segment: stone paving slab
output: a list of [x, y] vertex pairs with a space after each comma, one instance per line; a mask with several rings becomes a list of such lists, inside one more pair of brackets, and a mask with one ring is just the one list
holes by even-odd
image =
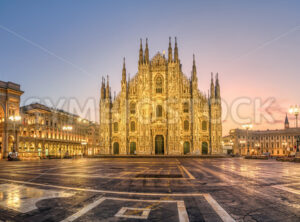
[[247, 160], [236, 158], [207, 159], [181, 158], [155, 159], [141, 158], [104, 159], [48, 160], [25, 162], [0, 162], [0, 221], [62, 221], [66, 220], [71, 221], [300, 221], [300, 166], [292, 163], [285, 162], [254, 160]]

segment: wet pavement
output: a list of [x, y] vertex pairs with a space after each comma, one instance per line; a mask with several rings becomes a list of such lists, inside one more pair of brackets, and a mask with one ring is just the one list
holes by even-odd
[[106, 158], [104, 159], [48, 160], [27, 162], [23, 161], [17, 162], [0, 161], [0, 221], [166, 221], [170, 222], [183, 221], [300, 221], [300, 164], [270, 160], [247, 160], [240, 158], [205, 159], [193, 158]]

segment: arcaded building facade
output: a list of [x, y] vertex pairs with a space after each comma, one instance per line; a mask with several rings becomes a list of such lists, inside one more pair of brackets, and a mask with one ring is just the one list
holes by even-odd
[[17, 153], [18, 159], [61, 158], [71, 156], [92, 155], [96, 155], [100, 153], [99, 134], [99, 124], [83, 119], [76, 115], [64, 111], [51, 108], [41, 104], [36, 103], [20, 107], [20, 96], [24, 93], [21, 89], [19, 84], [8, 82], [0, 81], [0, 160], [7, 158], [9, 153]]
[[147, 39], [144, 50], [141, 39], [138, 61], [138, 73], [132, 78], [128, 78], [124, 58], [123, 68], [121, 78], [121, 91], [112, 98], [108, 75], [106, 80], [102, 79], [100, 106], [100, 140], [101, 152], [105, 154], [126, 154], [153, 155], [158, 154], [165, 155], [204, 154], [217, 154], [221, 153], [222, 124], [221, 121], [221, 100], [219, 80], [217, 74], [215, 82], [212, 77], [210, 88], [208, 95], [200, 91], [198, 87], [198, 81], [195, 60], [194, 56], [191, 77], [189, 78], [182, 72], [177, 43], [175, 37], [175, 46], [173, 50], [170, 38], [167, 58], [164, 52], [162, 54], [158, 52], [151, 60], [149, 57], [149, 51]]
[[95, 154], [88, 149], [97, 150], [97, 144], [89, 137], [91, 129], [95, 127], [95, 124], [78, 116], [61, 110], [54, 109], [38, 103], [34, 103], [20, 108], [21, 119], [21, 123], [18, 129], [18, 140], [19, 140], [17, 148], [18, 155], [20, 159], [47, 158], [47, 157], [52, 158], [72, 156], [90, 155]]
[[19, 108], [20, 104], [20, 96], [24, 93], [21, 89], [20, 85], [12, 82], [5, 82], [0, 80], [0, 160], [8, 155], [9, 152], [13, 150], [13, 144], [18, 144], [18, 139], [16, 131], [20, 124], [20, 119], [16, 118], [11, 118], [16, 116], [18, 117], [20, 116], [20, 112]]

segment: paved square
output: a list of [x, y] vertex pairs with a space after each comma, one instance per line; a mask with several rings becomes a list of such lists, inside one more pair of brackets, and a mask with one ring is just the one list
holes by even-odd
[[136, 208], [122, 207], [115, 216], [118, 217], [130, 218], [141, 219], [147, 219], [151, 210], [152, 209], [142, 208]]
[[49, 160], [26, 162], [14, 162], [0, 161], [0, 220], [25, 221], [166, 221], [289, 221], [300, 221], [300, 164], [280, 162], [273, 160], [247, 160], [239, 158], [208, 159], [186, 158], [105, 158], [103, 159]]
[[7, 208], [9, 208], [22, 213], [26, 213], [33, 210], [37, 209], [36, 204], [40, 200], [53, 198], [64, 197], [69, 197], [73, 195], [72, 193], [68, 192], [42, 189], [28, 186], [12, 184], [0, 184], [0, 206]]
[[126, 198], [106, 197], [102, 197], [97, 200], [86, 206], [79, 211], [65, 219], [63, 222], [70, 221], [92, 221], [96, 219], [98, 221], [115, 221], [119, 218], [136, 219], [147, 219], [151, 221], [161, 220], [161, 218], [168, 218], [168, 220], [176, 222], [184, 222], [189, 221], [185, 206], [183, 201], [170, 200], [164, 199], [160, 200], [142, 199], [130, 199]]

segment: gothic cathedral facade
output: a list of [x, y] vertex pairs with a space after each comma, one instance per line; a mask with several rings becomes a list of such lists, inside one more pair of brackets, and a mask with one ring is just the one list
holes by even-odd
[[123, 64], [121, 87], [121, 92], [112, 98], [109, 83], [109, 79], [102, 79], [100, 104], [100, 145], [102, 154], [139, 155], [181, 155], [190, 154], [194, 155], [207, 154], [219, 154], [222, 152], [221, 143], [222, 133], [221, 112], [221, 101], [219, 80], [217, 74], [215, 83], [212, 76], [210, 88], [208, 95], [206, 95], [198, 89], [198, 81], [194, 55], [193, 59], [192, 73], [190, 78], [183, 74], [179, 57], [177, 42], [175, 37], [175, 44], [174, 53], [169, 39], [168, 55], [167, 59], [164, 54], [158, 53], [150, 60], [147, 38], [145, 49], [143, 51], [142, 39], [140, 45], [138, 67], [138, 73], [132, 78], [127, 78], [125, 63], [125, 58]]

